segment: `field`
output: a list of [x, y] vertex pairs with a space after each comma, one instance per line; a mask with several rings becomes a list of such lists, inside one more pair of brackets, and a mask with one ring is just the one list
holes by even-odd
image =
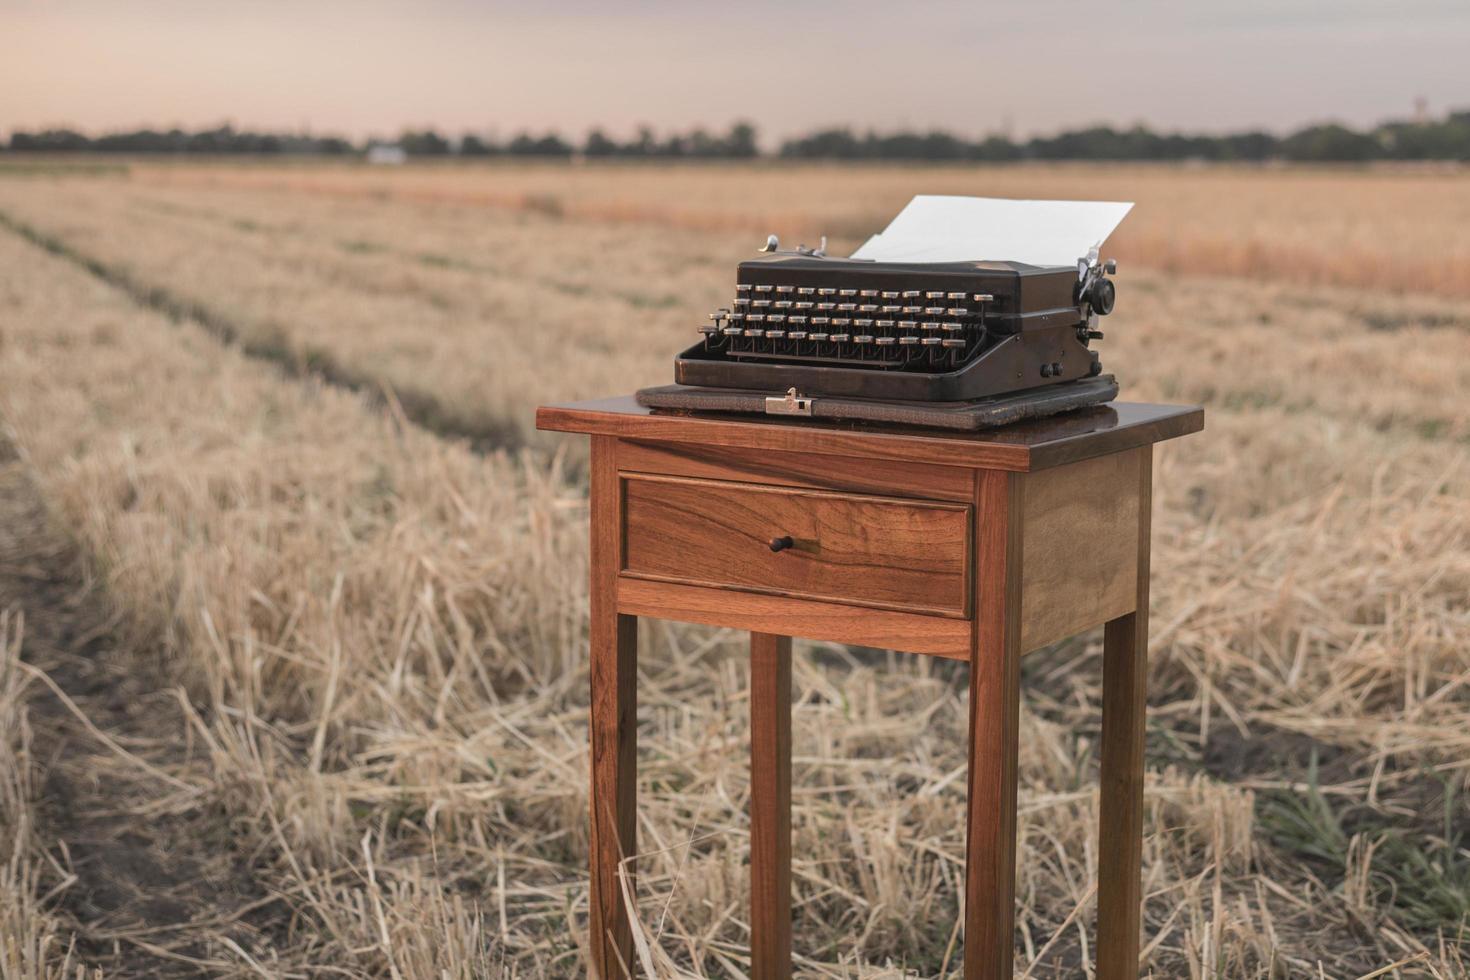
[[[1147, 965], [1155, 977], [1462, 977], [1470, 975], [1470, 240], [1470, 175], [1463, 171], [1016, 168], [417, 166], [388, 170], [308, 164], [126, 163], [0, 170], [0, 844], [0, 977], [323, 976], [418, 978], [580, 976], [586, 915], [585, 447], [533, 432], [534, 405], [668, 381], [670, 357], [730, 291], [732, 267], [769, 233], [848, 249], [918, 191], [1139, 201], [1116, 240], [1120, 298], [1100, 350], [1130, 399], [1202, 402], [1207, 430], [1157, 454], [1145, 865]], [[965, 669], [876, 650], [798, 645], [794, 829], [798, 969], [809, 976], [957, 976], [965, 721]], [[657, 976], [744, 975], [747, 674], [740, 635], [673, 625], [646, 631], [640, 669], [640, 932]], [[1091, 971], [1100, 640], [1095, 634], [1028, 656], [1023, 668], [1018, 975], [1076, 977]]]

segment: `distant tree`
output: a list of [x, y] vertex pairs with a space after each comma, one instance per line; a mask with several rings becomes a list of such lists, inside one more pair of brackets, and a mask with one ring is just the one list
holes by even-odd
[[19, 131], [13, 132], [9, 144], [9, 150], [16, 152], [39, 152], [46, 153], [69, 152], [78, 152], [91, 149], [92, 141], [82, 134], [66, 129], [53, 129], [34, 133]]
[[601, 129], [594, 128], [589, 133], [584, 144], [583, 152], [588, 157], [596, 157], [600, 158], [615, 156], [622, 150], [619, 144], [607, 137]]
[[574, 149], [553, 132], [537, 139], [524, 132], [513, 138], [506, 148], [510, 155], [539, 157], [569, 157]]
[[494, 155], [498, 152], [498, 148], [487, 140], [473, 133], [463, 135], [459, 142], [458, 151], [461, 156], [470, 157], [486, 157]]
[[449, 154], [451, 149], [449, 141], [433, 129], [426, 129], [421, 131], [405, 130], [399, 138], [398, 143], [409, 156], [444, 156]]
[[1307, 128], [1292, 134], [1281, 141], [1280, 152], [1285, 159], [1303, 162], [1361, 162], [1376, 159], [1384, 155], [1382, 145], [1372, 136], [1357, 132], [1338, 124], [1327, 124]]
[[745, 121], [738, 121], [733, 124], [725, 138], [725, 146], [723, 155], [733, 158], [742, 159], [751, 159], [759, 155], [759, 151], [757, 139], [757, 131], [753, 124]]

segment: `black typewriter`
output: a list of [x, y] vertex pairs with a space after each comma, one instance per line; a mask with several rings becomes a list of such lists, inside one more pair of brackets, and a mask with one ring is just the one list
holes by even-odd
[[920, 195], [848, 259], [826, 255], [826, 246], [783, 250], [773, 234], [758, 257], [738, 263], [732, 303], [710, 314], [700, 341], [675, 358], [675, 384], [638, 391], [639, 404], [661, 410], [803, 416], [841, 422], [868, 422], [976, 430], [1098, 405], [1117, 397], [1117, 380], [1104, 372], [1091, 344], [1103, 337], [1097, 323], [1114, 308], [1116, 265], [1098, 258], [1101, 244], [1131, 208], [1130, 203], [1032, 201]]
[[1099, 377], [1102, 366], [1090, 343], [1103, 337], [1096, 324], [1115, 307], [1114, 262], [1100, 262], [1096, 249], [1072, 266], [1039, 266], [1003, 261], [922, 263], [880, 262], [826, 256], [824, 248], [783, 251], [772, 235], [761, 257], [739, 263], [732, 305], [710, 313], [701, 341], [676, 357], [675, 380], [683, 386], [796, 392], [803, 396], [874, 400], [950, 402], [971, 401]]

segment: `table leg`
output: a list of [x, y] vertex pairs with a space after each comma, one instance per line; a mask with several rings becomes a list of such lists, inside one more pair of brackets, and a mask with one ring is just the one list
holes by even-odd
[[615, 454], [616, 439], [594, 436], [591, 471], [590, 708], [591, 773], [590, 892], [590, 934], [593, 974], [601, 980], [613, 980], [629, 975], [634, 967], [631, 931], [618, 873], [620, 864], [636, 853], [636, 710], [637, 618], [617, 613], [616, 584], [619, 524], [618, 479]]
[[791, 976], [791, 639], [759, 632], [750, 634], [751, 663], [750, 709], [751, 725], [751, 947], [753, 980], [788, 980]]
[[1013, 975], [1013, 960], [1021, 596], [1022, 477], [1001, 471], [981, 472], [976, 504], [977, 581], [975, 615], [976, 635], [970, 670], [969, 767], [965, 904], [964, 975], [968, 980], [998, 980]]
[[1151, 515], [1151, 453], [1145, 451], [1141, 461], [1137, 596], [1136, 611], [1106, 623], [1104, 644], [1102, 739], [1101, 749], [1098, 911], [1098, 980], [1134, 980], [1138, 977], [1142, 902], [1141, 883], [1149, 582], [1149, 550]]

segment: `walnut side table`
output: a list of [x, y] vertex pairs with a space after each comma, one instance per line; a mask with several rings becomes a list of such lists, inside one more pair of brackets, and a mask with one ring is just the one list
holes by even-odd
[[1152, 444], [1202, 429], [1204, 412], [1196, 407], [1117, 403], [977, 434], [855, 426], [763, 417], [701, 416], [651, 411], [626, 397], [539, 408], [537, 428], [591, 435], [591, 957], [596, 975], [610, 980], [634, 969], [630, 926], [618, 878], [619, 863], [635, 854], [637, 616], [648, 616], [747, 630], [751, 633], [751, 975], [759, 980], [791, 976], [790, 802], [791, 700], [790, 636], [863, 645], [969, 661], [969, 761], [963, 974], [968, 978], [1008, 978], [1013, 966], [1019, 662], [1023, 653], [1105, 623], [1097, 948], [1100, 980], [1137, 978], [1140, 936], [1142, 808]]

